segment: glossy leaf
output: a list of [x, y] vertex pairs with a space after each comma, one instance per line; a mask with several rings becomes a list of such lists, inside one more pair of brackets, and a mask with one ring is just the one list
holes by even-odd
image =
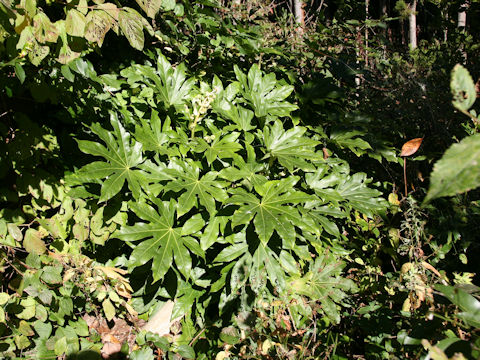
[[144, 177], [144, 173], [140, 170], [136, 169], [143, 161], [141, 149], [142, 145], [131, 138], [129, 133], [125, 131], [118, 118], [114, 113], [111, 113], [111, 121], [114, 131], [112, 132], [107, 131], [98, 124], [93, 124], [91, 128], [94, 133], [99, 136], [106, 145], [106, 147], [96, 142], [81, 140], [77, 140], [80, 149], [85, 153], [105, 158], [106, 162], [96, 161], [91, 163], [81, 168], [77, 173], [79, 180], [85, 182], [101, 181], [104, 178], [101, 188], [100, 201], [104, 201], [108, 200], [120, 192], [125, 182], [126, 181], [135, 198], [138, 198], [141, 191], [141, 183]]
[[131, 203], [131, 208], [137, 216], [146, 221], [137, 223], [132, 226], [125, 226], [115, 233], [118, 238], [127, 241], [142, 241], [136, 245], [130, 257], [131, 266], [135, 267], [142, 266], [153, 258], [152, 270], [154, 281], [161, 279], [171, 267], [174, 260], [179, 271], [188, 278], [192, 263], [191, 255], [188, 249], [188, 244], [182, 236], [182, 229], [174, 226], [176, 204], [172, 199], [169, 203], [156, 200], [153, 201], [158, 210], [145, 202], [139, 202]]
[[293, 91], [293, 86], [289, 85], [280, 85], [273, 73], [263, 75], [258, 65], [254, 64], [246, 75], [235, 65], [234, 70], [238, 80], [243, 88], [242, 94], [247, 101], [253, 108], [257, 117], [264, 117], [268, 115], [281, 116], [290, 116], [291, 113], [299, 107], [285, 100]]
[[232, 219], [232, 226], [236, 226], [242, 224], [247, 224], [253, 220], [256, 231], [262, 243], [267, 244], [272, 235], [274, 230], [278, 233], [287, 244], [293, 245], [296, 237], [295, 226], [303, 226], [303, 222], [299, 214], [297, 209], [293, 206], [311, 200], [311, 196], [299, 191], [292, 190], [299, 178], [292, 176], [282, 180], [269, 181], [261, 185], [256, 185], [255, 189], [260, 196], [260, 198], [253, 194], [241, 189], [236, 190], [231, 193], [235, 194], [228, 200], [228, 203], [241, 206], [234, 212]]
[[198, 206], [198, 202], [207, 209], [208, 212], [212, 215], [216, 213], [216, 202], [222, 203], [229, 197], [224, 189], [227, 183], [217, 180], [218, 172], [211, 171], [202, 176], [200, 174], [200, 168], [192, 161], [181, 162], [175, 160], [165, 172], [175, 180], [166, 183], [165, 191], [171, 190], [177, 192], [183, 192], [178, 199], [178, 204], [177, 217], [186, 213], [191, 209]]
[[315, 152], [315, 148], [320, 142], [304, 136], [306, 128], [297, 126], [286, 131], [284, 129], [281, 122], [278, 120], [271, 126], [264, 127], [263, 133], [266, 152], [264, 159], [273, 158], [278, 160], [280, 164], [287, 168], [292, 173], [294, 168], [299, 168], [303, 170], [311, 170], [315, 168], [308, 161], [319, 160], [324, 157], [320, 154]]

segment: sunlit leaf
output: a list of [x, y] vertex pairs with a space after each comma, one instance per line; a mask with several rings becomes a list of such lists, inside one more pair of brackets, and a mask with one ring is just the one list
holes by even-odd
[[480, 160], [480, 133], [464, 138], [460, 143], [454, 144], [446, 151], [440, 160], [435, 163], [433, 171], [431, 175], [430, 186], [424, 202], [444, 196], [450, 196], [477, 188], [480, 184]]

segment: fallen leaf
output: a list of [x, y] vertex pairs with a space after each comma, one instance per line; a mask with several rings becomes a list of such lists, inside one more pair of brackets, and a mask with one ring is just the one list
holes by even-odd
[[417, 152], [423, 140], [423, 136], [422, 138], [417, 138], [410, 140], [403, 144], [400, 156], [405, 157], [403, 156], [408, 156], [412, 155]]
[[142, 329], [158, 334], [160, 336], [168, 335], [170, 332], [170, 328], [173, 323], [181, 318], [173, 319], [171, 320], [172, 311], [174, 306], [174, 301], [168, 300], [163, 306], [163, 307], [154, 314], [143, 327]]

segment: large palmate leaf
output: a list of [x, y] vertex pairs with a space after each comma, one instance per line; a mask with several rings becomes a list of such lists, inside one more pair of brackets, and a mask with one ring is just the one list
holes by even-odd
[[180, 216], [186, 213], [191, 209], [198, 206], [197, 201], [206, 208], [208, 212], [212, 215], [216, 212], [216, 202], [223, 202], [229, 197], [223, 188], [228, 184], [222, 181], [217, 180], [218, 172], [211, 171], [200, 177], [200, 168], [192, 161], [189, 159], [186, 161], [172, 161], [166, 173], [175, 179], [165, 184], [165, 191], [171, 190], [177, 192], [183, 192], [178, 199], [178, 207], [177, 214]]
[[135, 73], [130, 71], [125, 74], [135, 77], [140, 76], [145, 83], [149, 84], [154, 83], [158, 100], [162, 101], [167, 107], [180, 105], [185, 103], [191, 95], [195, 82], [195, 78], [191, 78], [187, 79], [185, 74], [186, 70], [185, 65], [181, 64], [174, 69], [163, 54], [159, 54], [157, 62], [157, 72], [151, 66], [137, 65], [133, 66]]
[[279, 116], [290, 116], [291, 112], [297, 110], [298, 106], [284, 100], [290, 95], [294, 88], [292, 85], [283, 84], [277, 80], [275, 74], [271, 73], [264, 76], [258, 65], [254, 64], [246, 75], [235, 65], [234, 69], [237, 79], [243, 87], [242, 95], [245, 99], [253, 108], [257, 117], [263, 117], [268, 115]]
[[354, 209], [370, 217], [387, 206], [384, 199], [380, 197], [381, 193], [380, 191], [367, 187], [368, 181], [365, 173], [357, 173], [352, 176], [348, 174], [349, 171], [348, 166], [344, 167], [342, 163], [334, 160], [329, 160], [324, 166], [320, 166], [315, 173], [306, 174], [306, 181], [309, 187], [315, 190], [315, 194], [326, 203], [330, 203], [336, 206], [341, 206], [347, 210]]
[[182, 236], [182, 227], [174, 227], [175, 217], [175, 210], [176, 204], [174, 200], [167, 202], [162, 202], [157, 199], [151, 199], [158, 210], [143, 201], [133, 202], [130, 205], [130, 209], [140, 218], [147, 222], [139, 222], [132, 226], [124, 226], [114, 234], [119, 239], [127, 241], [137, 241], [142, 240], [139, 244], [135, 246], [130, 258], [132, 268], [142, 266], [153, 258], [152, 271], [154, 281], [161, 279], [166, 273], [175, 261], [176, 266], [181, 273], [188, 278], [192, 265], [192, 261], [190, 253], [188, 249], [191, 245], [192, 241], [196, 242], [193, 238]]
[[216, 133], [212, 135], [214, 139], [209, 142], [201, 138], [197, 140], [199, 143], [195, 151], [198, 152], [204, 153], [208, 163], [210, 164], [217, 159], [235, 158], [240, 157], [235, 153], [242, 149], [242, 147], [237, 140], [240, 134], [237, 132], [232, 132], [224, 136], [221, 135], [221, 130]]
[[304, 227], [305, 225], [295, 206], [299, 204], [313, 199], [314, 197], [299, 191], [293, 191], [294, 185], [298, 182], [299, 177], [292, 176], [288, 178], [280, 180], [268, 181], [260, 185], [254, 185], [255, 190], [262, 197], [258, 198], [252, 193], [247, 192], [243, 189], [236, 189], [232, 191], [233, 195], [228, 201], [229, 204], [241, 205], [234, 213], [232, 219], [232, 226], [249, 223], [252, 219], [257, 233], [262, 243], [267, 244], [275, 229], [285, 242], [286, 246], [292, 248], [295, 242], [296, 235], [295, 226]]
[[215, 261], [230, 261], [236, 259], [231, 271], [230, 282], [231, 293], [234, 294], [248, 282], [250, 289], [257, 293], [264, 289], [268, 281], [275, 286], [277, 291], [282, 292], [285, 290], [286, 280], [286, 276], [278, 257], [273, 250], [264, 244], [260, 244], [252, 255], [249, 251], [247, 243], [243, 241], [227, 248], [222, 251], [222, 260], [219, 255]]
[[292, 277], [290, 284], [292, 292], [306, 296], [315, 301], [320, 301], [324, 313], [332, 320], [337, 323], [340, 321], [340, 315], [336, 304], [340, 303], [343, 299], [347, 297], [347, 292], [352, 292], [358, 290], [355, 284], [351, 279], [347, 279], [341, 276], [342, 270], [346, 264], [338, 261], [332, 254], [325, 253], [318, 256], [308, 272], [303, 277], [297, 276]]
[[96, 123], [91, 126], [91, 130], [104, 142], [106, 146], [96, 142], [83, 140], [77, 140], [80, 150], [91, 155], [103, 157], [106, 161], [96, 161], [88, 164], [81, 168], [77, 173], [77, 178], [84, 182], [101, 182], [101, 188], [100, 201], [104, 201], [108, 200], [120, 192], [126, 180], [134, 197], [138, 198], [141, 192], [141, 184], [144, 178], [144, 174], [141, 170], [136, 169], [143, 161], [141, 149], [142, 145], [131, 138], [129, 133], [125, 131], [116, 114], [112, 112], [110, 120], [113, 128], [113, 132], [106, 130]]
[[281, 122], [278, 120], [271, 126], [266, 126], [263, 131], [264, 141], [266, 149], [266, 154], [264, 158], [275, 158], [292, 173], [294, 168], [299, 168], [303, 170], [313, 170], [314, 166], [306, 160], [319, 160], [324, 157], [320, 154], [315, 152], [315, 148], [320, 142], [304, 136], [307, 129], [303, 127], [297, 126], [289, 130], [285, 131]]
[[171, 142], [179, 142], [179, 135], [171, 127], [171, 122], [169, 116], [164, 120], [163, 125], [156, 110], [152, 110], [152, 113], [150, 119], [140, 118], [140, 124], [136, 124], [135, 133], [135, 137], [142, 145], [144, 151], [153, 151], [160, 155], [177, 156], [181, 156], [177, 146], [172, 146]]

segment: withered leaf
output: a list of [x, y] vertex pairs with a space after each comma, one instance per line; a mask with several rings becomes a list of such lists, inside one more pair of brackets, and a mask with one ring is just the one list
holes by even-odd
[[417, 152], [423, 140], [423, 136], [422, 138], [417, 138], [410, 140], [403, 144], [402, 149], [400, 156], [404, 157], [412, 155]]

